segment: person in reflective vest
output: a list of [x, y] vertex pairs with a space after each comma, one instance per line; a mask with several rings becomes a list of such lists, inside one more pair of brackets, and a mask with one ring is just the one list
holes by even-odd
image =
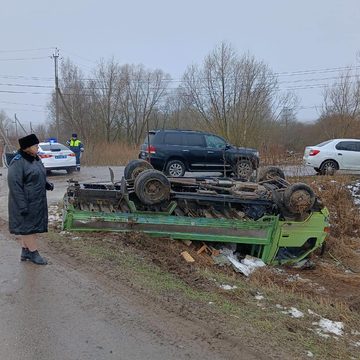
[[84, 148], [82, 142], [77, 138], [77, 134], [75, 133], [73, 133], [71, 139], [67, 141], [67, 145], [69, 146], [70, 150], [74, 152], [76, 156], [76, 163], [77, 171], [80, 171], [80, 161], [81, 155], [84, 150]]

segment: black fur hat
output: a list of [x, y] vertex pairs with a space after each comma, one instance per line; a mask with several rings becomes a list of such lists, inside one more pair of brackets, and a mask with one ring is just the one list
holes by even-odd
[[36, 144], [39, 144], [39, 141], [36, 135], [35, 134], [31, 134], [29, 135], [19, 139], [18, 141], [21, 149], [23, 150]]

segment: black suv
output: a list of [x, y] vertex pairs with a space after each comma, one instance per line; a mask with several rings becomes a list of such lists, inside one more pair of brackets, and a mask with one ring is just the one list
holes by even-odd
[[141, 146], [139, 158], [149, 161], [155, 169], [165, 172], [168, 176], [175, 177], [183, 176], [186, 171], [197, 172], [222, 172], [226, 177], [233, 173], [236, 177], [248, 180], [254, 171], [258, 168], [259, 163], [258, 150], [250, 148], [236, 147], [229, 144], [222, 138], [216, 135], [204, 132], [189, 130], [152, 130], [146, 137], [144, 142]]

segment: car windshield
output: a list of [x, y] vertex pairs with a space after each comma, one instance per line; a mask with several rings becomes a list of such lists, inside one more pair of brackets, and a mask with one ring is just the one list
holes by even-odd
[[321, 147], [326, 145], [332, 141], [333, 140], [329, 140], [324, 142], [323, 142], [315, 146], [320, 147]]
[[48, 144], [40, 144], [40, 146], [41, 150], [46, 151], [53, 151], [70, 150], [67, 147], [59, 143], [50, 143]]

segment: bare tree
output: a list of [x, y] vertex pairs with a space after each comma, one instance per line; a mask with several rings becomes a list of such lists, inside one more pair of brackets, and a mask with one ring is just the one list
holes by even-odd
[[122, 123], [121, 118], [121, 101], [125, 86], [125, 82], [123, 81], [121, 67], [112, 59], [106, 63], [102, 60], [94, 72], [95, 79], [90, 82], [89, 85], [92, 96], [91, 118], [94, 124], [96, 124], [97, 134], [104, 137], [107, 142], [113, 142], [119, 135]]
[[275, 118], [280, 99], [278, 92], [277, 80], [268, 66], [249, 55], [238, 56], [230, 44], [222, 43], [207, 56], [202, 67], [194, 65], [189, 66], [183, 77], [184, 84], [182, 89], [185, 103], [188, 103], [191, 109], [200, 115], [203, 123], [207, 128], [222, 135], [236, 144], [246, 144], [259, 142], [260, 136], [259, 130], [266, 122]]
[[360, 79], [351, 75], [351, 69], [346, 72], [341, 74], [339, 81], [326, 88], [323, 92], [323, 104], [321, 116], [319, 122], [322, 124], [323, 130], [328, 137], [346, 137], [352, 135], [354, 132], [354, 127], [358, 126], [360, 111]]
[[160, 70], [151, 71], [147, 70], [141, 65], [136, 66], [132, 65], [125, 65], [122, 70], [122, 77], [125, 81], [125, 90], [122, 95], [122, 113], [125, 119], [126, 129], [126, 137], [130, 143], [138, 144], [143, 137], [151, 117], [161, 106], [166, 96], [166, 90], [168, 86], [170, 78], [167, 74]]

